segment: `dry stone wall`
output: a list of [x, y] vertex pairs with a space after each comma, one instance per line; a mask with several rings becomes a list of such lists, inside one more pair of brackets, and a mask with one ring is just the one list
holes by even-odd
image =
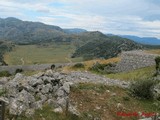
[[123, 52], [121, 55], [121, 60], [117, 65], [115, 69], [116, 72], [124, 72], [137, 69], [140, 68], [146, 67], [149, 66], [155, 65], [155, 57], [159, 56], [156, 54], [152, 54], [146, 53], [143, 51], [126, 51], [128, 52]]

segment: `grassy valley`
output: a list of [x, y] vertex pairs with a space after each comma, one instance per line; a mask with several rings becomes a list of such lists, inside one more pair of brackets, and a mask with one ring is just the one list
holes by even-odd
[[80, 58], [70, 58], [75, 49], [76, 48], [72, 45], [64, 43], [59, 44], [53, 43], [54, 44], [50, 45], [49, 44], [41, 46], [42, 45], [16, 45], [16, 46], [11, 52], [7, 52], [4, 56], [4, 61], [6, 61], [6, 63], [10, 65], [32, 64], [36, 64], [53, 63], [62, 63], [79, 62], [83, 60], [83, 59], [79, 57]]

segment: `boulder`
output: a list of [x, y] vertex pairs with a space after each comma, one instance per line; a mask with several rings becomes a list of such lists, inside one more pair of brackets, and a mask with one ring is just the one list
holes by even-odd
[[24, 78], [23, 74], [19, 73], [17, 73], [12, 81], [18, 81], [24, 79]]
[[9, 97], [13, 97], [12, 96], [14, 97], [19, 91], [18, 89], [19, 87], [19, 83], [15, 81], [10, 81], [6, 84], [4, 85], [6, 86], [4, 86], [7, 92], [7, 96]]
[[68, 95], [70, 92], [70, 86], [73, 84], [70, 82], [65, 82], [62, 87], [62, 88]]
[[63, 109], [60, 107], [56, 108], [53, 110], [55, 113], [63, 113]]
[[51, 70], [47, 70], [45, 73], [45, 76], [53, 76], [54, 72], [50, 69]]
[[160, 83], [158, 83], [158, 84], [154, 86], [153, 90], [152, 90], [154, 98], [158, 100], [160, 100]]
[[69, 102], [69, 98], [67, 97], [58, 97], [57, 100], [57, 104], [64, 109], [66, 109], [67, 106], [68, 108]]
[[15, 98], [12, 98], [9, 104], [9, 113], [13, 115], [19, 115], [23, 112], [25, 112], [28, 108], [29, 110], [30, 106], [32, 106], [32, 105], [35, 101], [34, 96], [33, 96], [29, 93], [26, 91], [24, 90], [22, 91], [15, 96]]
[[43, 84], [43, 81], [41, 79], [37, 79], [33, 77], [28, 77], [28, 79], [27, 79], [30, 86], [34, 87], [38, 87], [36, 86]]
[[42, 89], [41, 92], [42, 94], [46, 94], [49, 93], [49, 92], [52, 87], [49, 83], [48, 85], [42, 85]]
[[4, 77], [0, 79], [0, 84], [2, 85], [6, 84], [9, 80], [7, 77]]
[[58, 89], [56, 93], [57, 96], [60, 97], [64, 97], [65, 96], [65, 92], [62, 88], [62, 87]]

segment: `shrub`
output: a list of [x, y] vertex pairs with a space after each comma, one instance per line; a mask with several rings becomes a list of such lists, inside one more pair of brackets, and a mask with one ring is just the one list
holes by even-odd
[[17, 70], [16, 68], [15, 74], [18, 73], [24, 72], [23, 71], [23, 70], [18, 68]]
[[83, 63], [77, 63], [72, 67], [75, 68], [84, 68], [85, 67]]
[[108, 70], [112, 67], [114, 67], [114, 65], [110, 63], [106, 64], [101, 64], [97, 62], [97, 63], [93, 65], [93, 66], [89, 69], [96, 72], [105, 73], [112, 73], [112, 72]]
[[105, 64], [101, 64], [97, 62], [97, 63], [93, 65], [90, 69], [91, 70], [97, 72], [102, 72], [106, 66]]
[[0, 77], [8, 77], [12, 75], [7, 71], [1, 71], [0, 73]]
[[52, 70], [55, 69], [56, 65], [55, 67], [55, 64], [52, 64], [51, 67]]
[[159, 56], [155, 58], [156, 66], [156, 75], [160, 74], [160, 56]]
[[153, 98], [153, 94], [152, 91], [154, 84], [155, 86], [155, 81], [151, 80], [140, 80], [138, 81], [137, 81], [131, 84], [130, 88], [130, 92], [135, 96], [146, 99], [152, 99]]

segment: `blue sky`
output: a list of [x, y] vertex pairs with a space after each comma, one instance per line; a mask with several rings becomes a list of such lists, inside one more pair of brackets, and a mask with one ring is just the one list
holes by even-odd
[[12, 17], [16, 17], [23, 20], [30, 21], [37, 21], [52, 25], [56, 25], [65, 28], [81, 28], [86, 29], [90, 31], [94, 31], [98, 30], [105, 33], [120, 34], [130, 35], [147, 36], [151, 36], [160, 38], [160, 0], [0, 0], [0, 18]]

